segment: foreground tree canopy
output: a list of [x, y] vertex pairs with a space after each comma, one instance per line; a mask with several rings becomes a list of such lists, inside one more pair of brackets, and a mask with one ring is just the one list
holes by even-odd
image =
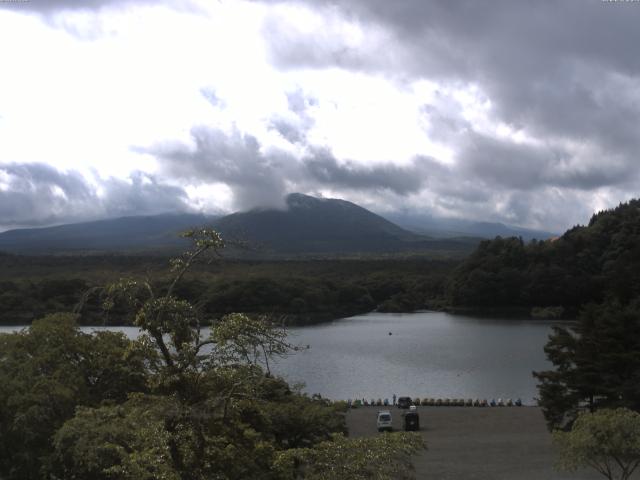
[[395, 434], [369, 439], [345, 439], [344, 406], [300, 394], [269, 373], [269, 361], [297, 349], [286, 340], [286, 331], [266, 319], [234, 314], [206, 322], [193, 304], [174, 296], [181, 280], [195, 262], [218, 252], [224, 244], [214, 231], [200, 230], [186, 233], [194, 247], [171, 263], [173, 280], [159, 293], [148, 280], [120, 280], [104, 289], [104, 309], [127, 311], [142, 333], [135, 341], [115, 332], [82, 333], [77, 326], [78, 314], [49, 315], [20, 333], [0, 335], [0, 475], [3, 479], [166, 479], [173, 480], [330, 478], [317, 468], [322, 460], [346, 479], [374, 478], [379, 479], [403, 478], [410, 475], [409, 456], [423, 445], [420, 436]]
[[626, 409], [604, 409], [593, 413], [584, 412], [577, 418], [571, 431], [567, 432], [559, 431], [554, 432], [553, 440], [558, 452], [558, 467], [563, 470], [574, 471], [583, 466], [591, 467], [610, 480], [618, 479], [623, 480], [628, 480], [640, 464], [640, 414]]

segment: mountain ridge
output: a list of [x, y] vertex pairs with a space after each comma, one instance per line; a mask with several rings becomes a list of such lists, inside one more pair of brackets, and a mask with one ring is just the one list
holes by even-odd
[[363, 252], [391, 252], [405, 249], [404, 243], [425, 240], [427, 238], [401, 228], [386, 219], [351, 202], [339, 199], [318, 198], [295, 193], [286, 197], [287, 209], [281, 210], [265, 209], [256, 209], [246, 212], [238, 212], [224, 217], [215, 222], [214, 226], [226, 237], [249, 241], [254, 246], [275, 253], [313, 254], [347, 252], [352, 253]]
[[553, 232], [510, 225], [499, 222], [477, 221], [465, 219], [438, 217], [425, 215], [395, 212], [381, 215], [402, 227], [418, 233], [438, 238], [447, 238], [459, 236], [468, 236], [486, 238], [493, 238], [497, 236], [508, 237], [521, 237], [527, 241], [535, 239], [544, 240], [560, 235]]
[[[449, 231], [405, 228], [411, 224], [405, 217], [396, 222], [393, 215], [382, 216], [346, 200], [314, 197], [293, 192], [285, 198], [286, 209], [255, 209], [219, 217], [187, 213], [175, 213], [150, 216], [134, 216], [38, 228], [9, 230], [0, 234], [0, 250], [11, 253], [44, 254], [77, 253], [112, 253], [177, 252], [188, 244], [177, 235], [181, 231], [206, 224], [219, 230], [225, 238], [244, 244], [247, 248], [231, 248], [229, 253], [239, 256], [284, 255], [302, 256], [309, 255], [406, 254], [432, 252], [468, 252], [479, 242], [481, 235], [475, 235], [472, 230], [462, 228]], [[511, 232], [518, 237], [518, 231], [497, 228], [502, 235]]]
[[130, 216], [45, 227], [9, 230], [0, 234], [0, 250], [8, 252], [49, 254], [54, 253], [79, 253], [96, 251], [105, 252], [127, 250], [157, 250], [181, 248], [186, 245], [185, 240], [176, 235], [180, 231], [212, 221], [216, 217], [209, 217], [199, 214], [173, 213], [144, 216]]

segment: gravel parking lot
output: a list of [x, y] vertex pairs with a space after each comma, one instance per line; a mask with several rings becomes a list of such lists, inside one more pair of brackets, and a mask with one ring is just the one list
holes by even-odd
[[[417, 479], [434, 480], [472, 479], [477, 480], [588, 480], [605, 478], [588, 470], [571, 474], [558, 472], [553, 468], [554, 456], [551, 443], [551, 436], [547, 430], [541, 410], [536, 407], [418, 407], [421, 424], [421, 432], [427, 442], [428, 450], [420, 453], [414, 459]], [[362, 407], [350, 410], [347, 416], [347, 424], [351, 436], [363, 436], [380, 435], [376, 428], [376, 412], [387, 407]], [[401, 411], [395, 407], [388, 407], [393, 417], [394, 430], [401, 430]], [[633, 478], [640, 478], [636, 473]]]

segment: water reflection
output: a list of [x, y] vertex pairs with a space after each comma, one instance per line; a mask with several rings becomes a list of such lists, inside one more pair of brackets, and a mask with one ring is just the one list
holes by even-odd
[[527, 403], [533, 403], [538, 393], [530, 371], [548, 368], [543, 349], [553, 323], [516, 320], [501, 320], [450, 315], [442, 312], [422, 312], [410, 314], [383, 314], [375, 313], [346, 319], [326, 325], [292, 329], [293, 339], [301, 344], [311, 344], [311, 349], [279, 363], [276, 370], [290, 381], [305, 381], [308, 393], [320, 393], [331, 398], [390, 398], [393, 394], [425, 397], [458, 398], [521, 398]]

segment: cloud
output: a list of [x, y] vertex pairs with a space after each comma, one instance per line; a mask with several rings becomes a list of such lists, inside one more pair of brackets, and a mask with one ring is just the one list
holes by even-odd
[[2, 2], [1, 8], [21, 11], [26, 10], [44, 11], [61, 10], [70, 9], [68, 10], [83, 9], [95, 9], [106, 5], [123, 4], [132, 2], [135, 0], [85, 0], [81, 2], [70, 0], [26, 0], [20, 1]]
[[[392, 60], [385, 56], [384, 43], [389, 40], [382, 33], [374, 30], [371, 25], [363, 26], [352, 18], [345, 18], [340, 10], [333, 5], [320, 5], [315, 12], [293, 7], [289, 4], [283, 8], [271, 8], [263, 21], [262, 32], [267, 41], [268, 51], [272, 64], [281, 69], [298, 68], [328, 68], [335, 67], [370, 70], [376, 66], [381, 67]], [[381, 48], [375, 48], [377, 43]], [[367, 48], [362, 48], [365, 43]]]
[[435, 165], [433, 160], [424, 158], [418, 159], [408, 166], [399, 166], [392, 164], [381, 165], [373, 167], [364, 166], [349, 162], [339, 163], [329, 150], [315, 150], [312, 155], [304, 159], [304, 166], [310, 177], [310, 182], [317, 182], [319, 186], [330, 187], [336, 189], [376, 191], [387, 190], [401, 196], [419, 192], [427, 178], [429, 174], [429, 166]]
[[125, 181], [111, 177], [103, 181], [100, 186], [103, 191], [102, 197], [100, 202], [106, 216], [121, 216], [185, 211], [189, 211], [188, 197], [183, 188], [162, 183], [157, 179], [145, 173], [135, 171], [130, 174], [129, 178]]
[[113, 178], [88, 180], [77, 171], [62, 172], [41, 162], [28, 164], [0, 164], [0, 225], [3, 229], [21, 226], [36, 226], [81, 221], [89, 219], [183, 211], [188, 211], [187, 195], [182, 188], [159, 183], [153, 176], [139, 172], [133, 172], [127, 180]]
[[214, 89], [209, 87], [204, 87], [199, 90], [201, 94], [214, 108], [220, 108], [224, 107], [224, 102], [218, 95]]
[[[76, 171], [48, 170], [41, 164], [6, 164], [0, 179], [3, 217], [27, 221], [17, 206], [18, 197], [35, 223], [56, 222], [64, 218], [186, 208], [196, 188], [204, 206], [208, 195], [231, 192], [233, 208], [283, 207], [283, 195], [296, 191], [340, 196], [379, 210], [407, 207], [429, 213], [494, 220], [558, 230], [589, 217], [584, 214], [636, 195], [640, 186], [637, 153], [640, 149], [640, 60], [635, 47], [640, 41], [640, 7], [630, 2], [601, 2], [597, 0], [553, 0], [533, 4], [503, 0], [491, 2], [432, 0], [305, 0], [199, 3], [209, 15], [188, 15], [191, 2], [154, 2], [150, 0], [33, 0], [29, 2], [0, 2], [0, 8], [39, 16], [4, 32], [7, 39], [28, 31], [17, 41], [24, 46], [8, 65], [23, 75], [6, 77], [14, 94], [5, 97], [0, 127], [8, 129], [2, 157], [30, 162], [45, 157], [33, 144], [45, 146], [53, 164], [70, 167], [91, 157], [103, 175], [120, 175], [132, 165], [155, 173], [132, 172], [126, 181], [113, 178], [87, 180]], [[39, 38], [43, 21], [73, 34], [51, 30]], [[145, 17], [145, 28], [141, 30], [136, 19]]]
[[167, 5], [172, 5], [179, 8], [190, 6], [193, 3], [188, 0], [170, 2], [161, 0], [84, 0], [80, 1], [76, 0], [17, 0], [13, 1], [6, 1], [0, 2], [0, 8], [8, 9], [16, 11], [31, 11], [43, 13], [50, 13], [60, 11], [85, 10], [83, 11], [96, 10], [105, 7], [133, 5], [152, 5], [156, 4]]
[[[602, 197], [616, 202], [625, 197], [624, 189], [637, 180], [637, 173], [624, 162], [606, 165], [598, 161], [598, 151], [576, 152], [567, 147], [551, 144], [529, 144], [478, 133], [465, 122], [452, 122], [442, 117], [433, 128], [446, 128], [456, 132], [459, 145], [456, 162], [445, 164], [431, 157], [417, 156], [403, 166], [389, 162], [371, 165], [338, 159], [328, 147], [317, 147], [307, 143], [304, 132], [289, 124], [284, 124], [290, 131], [279, 131], [293, 143], [303, 147], [301, 154], [265, 147], [257, 138], [234, 129], [230, 133], [217, 128], [202, 126], [191, 129], [192, 143], [169, 143], [153, 145], [138, 151], [156, 156], [160, 166], [160, 174], [179, 182], [193, 184], [225, 184], [232, 190], [234, 209], [243, 210], [254, 208], [284, 208], [284, 195], [294, 192], [320, 194], [324, 192], [361, 203], [374, 210], [387, 211], [402, 208], [412, 208], [417, 211], [428, 211], [436, 215], [495, 221], [546, 228], [559, 231], [578, 221], [586, 221], [591, 212], [599, 207]], [[597, 199], [590, 198], [591, 191], [600, 189], [601, 193]], [[429, 114], [437, 116], [435, 111], [429, 109]]]
[[501, 139], [473, 132], [469, 132], [461, 138], [463, 145], [458, 156], [459, 160], [457, 175], [461, 178], [473, 178], [482, 180], [489, 188], [511, 189], [521, 191], [535, 190], [546, 186], [555, 187], [563, 187], [588, 191], [599, 188], [617, 186], [631, 183], [638, 179], [638, 173], [632, 165], [624, 162], [602, 162], [602, 152], [589, 150], [589, 146], [581, 148], [577, 152], [552, 144], [529, 145], [515, 142], [508, 139]]
[[305, 134], [304, 129], [300, 127], [294, 123], [282, 118], [275, 118], [271, 120], [269, 127], [275, 130], [285, 139], [290, 143], [294, 144], [297, 143], [302, 143], [305, 139]]
[[288, 109], [288, 115], [274, 115], [269, 122], [269, 128], [275, 130], [286, 140], [292, 144], [307, 144], [307, 134], [315, 125], [315, 121], [309, 110], [315, 106], [317, 101], [312, 97], [305, 94], [301, 88], [286, 93]]
[[328, 149], [309, 148], [299, 157], [281, 150], [263, 148], [255, 137], [234, 130], [228, 133], [218, 129], [201, 126], [191, 129], [193, 144], [160, 144], [138, 150], [156, 156], [160, 163], [162, 174], [189, 183], [224, 183], [231, 188], [234, 199], [234, 207], [239, 210], [270, 207], [283, 208], [285, 195], [296, 191], [315, 192], [328, 188], [346, 191], [353, 190], [363, 192], [389, 192], [399, 197], [418, 192], [429, 175], [430, 169], [436, 168], [436, 162], [427, 158], [418, 158], [408, 166], [398, 166], [390, 163], [373, 166], [369, 166], [347, 161], [338, 161]]
[[126, 14], [127, 11], [137, 7], [164, 7], [179, 12], [188, 12], [206, 15], [206, 11], [194, 0], [1, 0], [0, 5], [0, 12], [4, 10], [36, 16], [49, 26], [65, 31], [79, 40], [90, 41], [95, 41], [102, 38], [115, 35], [116, 26], [103, 14], [117, 11]]
[[284, 207], [283, 195], [287, 190], [286, 183], [295, 171], [295, 160], [283, 151], [266, 155], [261, 152], [259, 143], [255, 137], [243, 134], [235, 129], [230, 135], [219, 129], [200, 126], [191, 130], [192, 145], [178, 144], [161, 144], [140, 150], [157, 156], [161, 163], [163, 174], [192, 183], [225, 183], [232, 189], [235, 207], [242, 210], [258, 206], [267, 207]]
[[[346, 0], [338, 4], [330, 0], [301, 0], [297, 2], [266, 0], [268, 4], [297, 3], [321, 11], [329, 9], [335, 18], [341, 18], [357, 24], [364, 24], [386, 29], [396, 39], [395, 48], [405, 48], [423, 51], [421, 56], [411, 55], [415, 63], [422, 62], [425, 73], [454, 75], [487, 69], [488, 65], [500, 66], [499, 76], [512, 69], [512, 75], [523, 77], [534, 74], [537, 78], [546, 71], [543, 67], [552, 65], [559, 68], [561, 58], [580, 58], [589, 63], [597, 63], [608, 69], [637, 73], [640, 69], [640, 61], [633, 49], [620, 46], [632, 45], [640, 39], [637, 24], [640, 13], [635, 5], [606, 5], [597, 0], [556, 0], [535, 4], [505, 0], [496, 0], [489, 5], [469, 0], [451, 2], [444, 0], [405, 0], [393, 4], [385, 0]], [[437, 63], [441, 66], [440, 71], [434, 73], [432, 66]]]
[[[636, 127], [640, 122], [640, 57], [633, 46], [640, 42], [640, 9], [634, 3], [590, 1], [552, 1], [534, 4], [501, 0], [487, 4], [473, 1], [417, 0], [390, 2], [383, 0], [349, 0], [336, 4], [330, 1], [297, 1], [319, 15], [331, 14], [314, 29], [300, 30], [286, 22], [267, 23], [266, 37], [276, 64], [288, 68], [345, 69], [380, 74], [409, 83], [423, 79], [435, 81], [446, 88], [465, 85], [478, 87], [490, 105], [489, 118], [550, 144], [542, 149], [536, 145], [511, 145], [472, 134], [460, 155], [470, 174], [495, 175], [493, 184], [528, 190], [537, 185], [597, 188], [620, 182], [636, 165], [640, 142]], [[439, 133], [444, 136], [444, 121], [449, 121], [448, 129], [475, 129], [475, 125], [462, 121], [465, 111], [440, 110], [430, 111], [432, 118], [441, 114]], [[350, 24], [354, 30], [365, 29], [365, 40], [355, 41], [344, 24]], [[581, 145], [571, 151], [559, 144]], [[379, 48], [378, 38], [386, 38], [384, 48]]]

